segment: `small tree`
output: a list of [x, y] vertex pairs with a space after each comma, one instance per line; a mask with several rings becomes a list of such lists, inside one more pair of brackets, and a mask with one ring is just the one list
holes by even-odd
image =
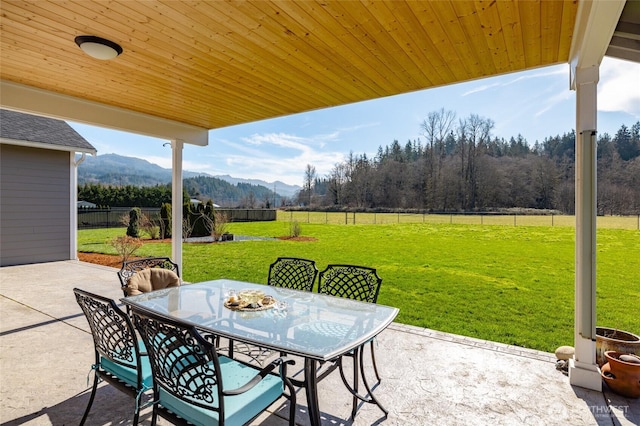
[[172, 234], [172, 217], [171, 204], [167, 203], [163, 203], [160, 210], [161, 222], [161, 231], [163, 239], [167, 238], [171, 238]]
[[135, 238], [139, 238], [139, 226], [140, 222], [141, 212], [140, 208], [135, 207], [130, 210], [129, 215], [129, 224], [127, 228], [126, 235]]
[[115, 249], [121, 257], [123, 262], [127, 261], [132, 254], [139, 248], [143, 245], [142, 241], [138, 238], [127, 236], [119, 236], [112, 239], [110, 243]]
[[296, 220], [292, 221], [294, 222], [290, 222], [290, 237], [299, 237], [301, 234], [301, 227], [300, 223]]
[[182, 239], [183, 241], [191, 237], [193, 230], [193, 226], [190, 221], [189, 216], [185, 216], [184, 218], [183, 216], [182, 227]]

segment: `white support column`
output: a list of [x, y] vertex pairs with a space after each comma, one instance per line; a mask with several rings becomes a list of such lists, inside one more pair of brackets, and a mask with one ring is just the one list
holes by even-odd
[[[78, 194], [77, 187], [77, 166], [80, 162], [76, 163], [75, 158], [75, 152], [69, 152], [70, 160], [70, 210], [71, 214], [70, 221], [70, 236], [69, 259], [78, 260], [77, 249], [78, 216], [77, 213], [78, 208], [77, 203]], [[82, 158], [84, 160], [84, 154]]]
[[575, 68], [574, 85], [576, 92], [576, 187], [575, 202], [576, 218], [575, 281], [575, 358], [570, 362], [569, 375], [571, 384], [590, 389], [601, 391], [602, 381], [595, 357], [596, 298], [596, 216], [597, 212], [596, 185], [596, 147], [597, 85], [599, 78], [599, 65], [583, 68]]
[[183, 142], [178, 140], [171, 141], [172, 151], [172, 256], [172, 260], [178, 265], [181, 275], [184, 274], [182, 266], [182, 244], [183, 200], [182, 196], [183, 190], [182, 166]]
[[77, 242], [78, 222], [78, 209], [77, 205], [78, 193], [78, 185], [77, 172], [78, 166], [86, 159], [86, 153], [81, 153], [81, 157], [76, 161], [75, 157], [76, 153], [72, 151], [70, 154], [70, 180], [71, 184], [70, 193], [70, 207], [71, 211], [70, 224], [70, 252], [69, 259], [78, 260], [78, 246]]

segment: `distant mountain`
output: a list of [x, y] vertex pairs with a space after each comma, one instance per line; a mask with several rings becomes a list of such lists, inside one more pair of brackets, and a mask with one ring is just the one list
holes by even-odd
[[[167, 169], [139, 158], [122, 156], [115, 154], [104, 154], [93, 157], [89, 155], [78, 167], [78, 182], [81, 186], [86, 183], [97, 183], [107, 185], [118, 185], [151, 186], [170, 183], [172, 176], [171, 169]], [[183, 170], [183, 179], [192, 178], [200, 176], [215, 177], [235, 185], [240, 183], [261, 186], [273, 191], [282, 196], [291, 197], [302, 188], [295, 185], [289, 185], [279, 181], [270, 182], [254, 179], [235, 178], [228, 175], [215, 176], [205, 173], [200, 173]]]
[[229, 175], [215, 175], [214, 177], [224, 180], [232, 184], [245, 183], [247, 184], [264, 186], [278, 194], [285, 196], [290, 197], [294, 196], [297, 192], [301, 190], [301, 186], [287, 184], [280, 181], [271, 182], [271, 183], [262, 180], [254, 179], [248, 179], [236, 178]]

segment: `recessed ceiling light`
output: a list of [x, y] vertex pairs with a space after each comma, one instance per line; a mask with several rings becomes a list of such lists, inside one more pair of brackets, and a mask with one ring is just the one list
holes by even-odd
[[96, 59], [105, 60], [113, 59], [123, 52], [122, 47], [116, 43], [100, 37], [87, 35], [76, 36], [75, 40], [76, 44], [87, 54]]

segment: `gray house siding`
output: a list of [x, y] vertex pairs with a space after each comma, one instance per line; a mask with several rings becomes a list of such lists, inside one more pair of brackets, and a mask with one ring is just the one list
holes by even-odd
[[72, 259], [75, 255], [70, 253], [71, 241], [70, 229], [71, 217], [71, 173], [70, 162], [72, 153], [68, 152], [19, 146], [0, 144], [0, 266], [45, 262]]

